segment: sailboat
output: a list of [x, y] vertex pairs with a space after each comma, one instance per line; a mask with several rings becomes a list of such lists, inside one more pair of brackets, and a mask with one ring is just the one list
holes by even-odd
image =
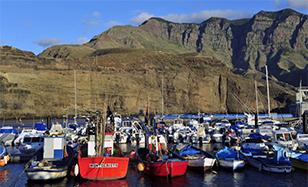
[[[113, 130], [111, 130], [110, 126], [106, 128], [105, 119], [103, 116], [99, 115], [89, 124], [93, 124], [90, 126], [88, 126], [88, 140], [87, 144], [83, 144], [78, 154], [78, 162], [74, 168], [74, 175], [79, 176], [84, 179], [93, 180], [114, 180], [124, 178], [126, 177], [129, 163], [129, 158], [121, 156], [121, 151], [115, 149], [113, 139]], [[107, 132], [104, 130], [107, 129]]]

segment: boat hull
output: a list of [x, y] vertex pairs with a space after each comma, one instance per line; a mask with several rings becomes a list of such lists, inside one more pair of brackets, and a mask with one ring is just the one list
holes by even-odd
[[296, 159], [290, 158], [292, 163], [292, 166], [295, 168], [303, 170], [308, 171], [308, 162], [306, 162]]
[[27, 169], [26, 172], [27, 175], [30, 180], [53, 180], [63, 178], [67, 176], [67, 168], [62, 168], [64, 169]]
[[213, 165], [214, 166], [216, 159], [206, 158], [202, 158], [198, 159], [188, 160], [188, 167], [191, 169], [195, 169], [202, 170], [206, 171], [212, 169]]
[[220, 166], [226, 169], [227, 169], [235, 171], [243, 169], [245, 165], [245, 161], [243, 160], [220, 160], [218, 161]]
[[265, 171], [275, 173], [290, 173], [292, 170], [292, 166], [288, 165], [277, 165], [261, 162], [263, 161], [259, 158], [248, 158], [247, 160], [250, 165], [256, 168], [260, 171], [264, 170]]
[[82, 178], [90, 180], [114, 180], [124, 178], [126, 177], [128, 168], [129, 158], [123, 157], [106, 157], [100, 156], [98, 157], [79, 157], [78, 160], [79, 173]]
[[187, 161], [166, 161], [168, 162], [163, 162], [147, 163], [143, 164], [145, 165], [145, 173], [152, 176], [161, 177], [174, 177], [181, 176], [185, 174], [187, 169], [188, 163]]

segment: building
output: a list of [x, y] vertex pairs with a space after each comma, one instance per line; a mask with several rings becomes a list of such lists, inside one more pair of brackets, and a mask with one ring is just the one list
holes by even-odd
[[298, 92], [296, 94], [296, 103], [295, 103], [290, 106], [290, 112], [295, 115], [298, 116], [302, 115], [304, 112], [304, 111], [308, 110], [308, 87], [300, 87], [299, 89], [298, 87]]

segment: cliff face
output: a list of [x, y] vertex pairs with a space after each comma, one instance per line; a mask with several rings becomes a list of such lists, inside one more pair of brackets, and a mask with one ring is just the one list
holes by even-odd
[[[211, 18], [199, 24], [181, 23], [175, 23], [164, 20], [160, 18], [152, 18], [146, 21], [138, 27], [126, 26], [116, 26], [101, 34], [96, 36], [86, 44], [81, 46], [83, 53], [79, 53], [71, 56], [76, 58], [83, 57], [90, 54], [92, 50], [112, 48], [122, 48], [145, 49], [175, 53], [179, 53], [198, 52], [200, 55], [213, 58], [223, 63], [228, 67], [240, 72], [253, 72], [257, 71], [264, 72], [264, 66], [268, 65], [270, 75], [284, 82], [297, 86], [301, 78], [304, 85], [308, 84], [308, 74], [306, 66], [308, 65], [308, 24], [307, 15], [299, 13], [290, 9], [285, 9], [277, 12], [268, 12], [262, 11], [258, 13], [250, 19], [232, 20], [233, 21], [222, 18]], [[44, 51], [40, 56], [49, 57], [61, 57], [76, 52], [72, 49], [67, 49], [67, 46], [60, 46], [52, 47]], [[59, 48], [64, 48], [59, 54]]]
[[[0, 94], [4, 96], [0, 98], [0, 117], [36, 116], [74, 114], [74, 86], [73, 69], [77, 70], [77, 86], [78, 112], [83, 113], [90, 110], [101, 109], [103, 103], [107, 103], [112, 109], [123, 114], [137, 113], [149, 106], [151, 112], [161, 112], [161, 100], [164, 96], [164, 112], [169, 113], [196, 112], [246, 112], [255, 110], [255, 102], [254, 81], [253, 77], [234, 74], [230, 69], [221, 62], [205, 57], [200, 56], [196, 53], [184, 54], [175, 54], [142, 49], [103, 49], [97, 50], [86, 57], [73, 61], [66, 59], [46, 59], [42, 57], [35, 57], [27, 62], [20, 62], [12, 60], [16, 50], [11, 47], [11, 55], [7, 56], [0, 65]], [[272, 108], [277, 109], [285, 107], [291, 100], [294, 94], [293, 88], [276, 81], [270, 81]], [[265, 110], [266, 104], [266, 92], [264, 78], [261, 74], [257, 79], [260, 104], [260, 110]], [[31, 64], [32, 59], [37, 59], [38, 63]], [[22, 50], [17, 52], [22, 56]], [[51, 63], [41, 63], [47, 60]], [[160, 90], [163, 86], [163, 96]], [[24, 56], [28, 55], [25, 51]]]

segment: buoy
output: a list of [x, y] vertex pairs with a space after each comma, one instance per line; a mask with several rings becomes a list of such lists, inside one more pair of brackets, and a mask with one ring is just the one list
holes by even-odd
[[79, 167], [77, 163], [74, 168], [74, 175], [77, 177], [79, 173]]
[[137, 168], [139, 172], [143, 172], [144, 170], [144, 164], [142, 163], [138, 163], [137, 166]]

